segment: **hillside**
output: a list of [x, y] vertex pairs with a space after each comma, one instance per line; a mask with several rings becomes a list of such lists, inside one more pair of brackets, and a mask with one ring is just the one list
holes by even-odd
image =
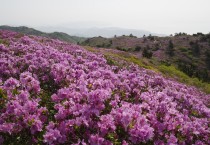
[[87, 47], [86, 49], [80, 46], [57, 40], [34, 36], [20, 35], [20, 33], [0, 30], [0, 128], [0, 144], [48, 144], [52, 145], [63, 144], [117, 145], [142, 144], [209, 144], [209, 123], [210, 111], [209, 107], [210, 99], [208, 95], [196, 88], [176, 81], [174, 79], [165, 77], [160, 73], [147, 69], [142, 68], [137, 59], [129, 58], [130, 54], [111, 49], [96, 49]]
[[189, 76], [198, 78], [203, 81], [208, 82], [210, 81], [210, 63], [209, 59], [210, 53], [210, 34], [205, 35], [200, 33], [192, 35], [188, 35], [184, 33], [180, 33], [173, 36], [167, 37], [147, 36], [149, 37], [138, 38], [132, 35], [128, 36], [122, 36], [111, 38], [96, 37], [90, 38], [83, 42], [81, 45], [102, 48], [108, 48], [117, 49], [123, 51], [129, 52], [135, 55], [137, 58], [142, 59], [142, 57], [146, 57], [152, 59], [154, 59], [159, 62], [159, 65], [163, 64], [168, 65], [172, 65], [183, 72]]
[[61, 32], [45, 33], [32, 28], [24, 27], [26, 26], [16, 27], [4, 26], [0, 26], [0, 30], [9, 30], [25, 34], [30, 35], [41, 36], [54, 39], [58, 39], [59, 40], [68, 42], [73, 43], [79, 43], [83, 42], [86, 38], [83, 37], [71, 36], [65, 33]]

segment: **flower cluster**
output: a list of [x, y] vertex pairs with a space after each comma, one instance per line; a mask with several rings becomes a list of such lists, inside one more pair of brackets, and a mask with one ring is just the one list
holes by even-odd
[[102, 55], [89, 52], [79, 46], [55, 40], [34, 36], [21, 36], [17, 33], [6, 31], [0, 31], [0, 37], [5, 43], [0, 44], [0, 144], [20, 143], [37, 144], [78, 144], [104, 145], [121, 144], [125, 145], [132, 144], [154, 144], [158, 145], [165, 144], [210, 144], [209, 139], [210, 130], [209, 127], [210, 121], [209, 96], [192, 87], [177, 82], [166, 78], [159, 74], [133, 65], [125, 67], [110, 66]]

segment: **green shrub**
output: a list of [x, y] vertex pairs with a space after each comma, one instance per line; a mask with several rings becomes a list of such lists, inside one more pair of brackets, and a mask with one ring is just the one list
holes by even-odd
[[152, 52], [145, 48], [144, 49], [142, 53], [142, 56], [147, 58], [151, 58], [153, 54]]
[[129, 49], [128, 48], [124, 48], [117, 46], [116, 49], [119, 50], [127, 52]]
[[173, 55], [174, 57], [174, 45], [171, 39], [168, 44], [168, 46], [165, 51], [166, 51], [166, 54], [172, 57]]
[[111, 58], [110, 56], [106, 55], [104, 56], [107, 61], [107, 64], [110, 65], [118, 65], [116, 61]]
[[188, 50], [188, 48], [184, 47], [179, 47], [178, 49], [182, 52], [187, 52]]
[[164, 74], [166, 76], [174, 78], [180, 82], [185, 83], [185, 84], [195, 86], [199, 88], [207, 93], [210, 93], [210, 85], [209, 83], [205, 83], [201, 81], [197, 78], [192, 78], [187, 75], [184, 73], [180, 71], [176, 68], [174, 66], [170, 66], [160, 65], [159, 67], [158, 65], [158, 70]]
[[9, 46], [10, 43], [9, 40], [6, 40], [0, 39], [0, 44], [5, 44], [3, 45]]
[[135, 51], [140, 51], [141, 50], [141, 46], [136, 46], [135, 49]]

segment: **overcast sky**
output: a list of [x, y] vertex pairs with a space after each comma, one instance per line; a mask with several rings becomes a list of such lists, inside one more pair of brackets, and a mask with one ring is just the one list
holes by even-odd
[[206, 33], [210, 32], [210, 0], [0, 0], [0, 25], [8, 25], [17, 26], [24, 25], [32, 27], [50, 26], [77, 27], [116, 27], [146, 30], [156, 33], [169, 34], [173, 34], [176, 32], [183, 32], [192, 33], [201, 32]]

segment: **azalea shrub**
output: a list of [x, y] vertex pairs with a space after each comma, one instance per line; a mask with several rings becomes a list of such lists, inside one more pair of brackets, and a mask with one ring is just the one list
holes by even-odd
[[42, 37], [21, 35], [17, 33], [9, 31], [0, 31], [0, 39], [6, 43], [0, 43], [0, 144], [44, 144], [55, 145], [59, 144], [92, 145], [103, 145], [154, 144], [159, 145], [168, 144], [194, 144], [199, 145], [206, 144], [210, 144], [209, 137], [210, 131], [209, 127], [210, 121], [210, 117], [209, 100], [210, 96], [193, 87], [185, 85], [168, 78], [164, 78], [161, 74], [132, 65], [120, 67], [108, 64], [106, 58], [101, 54], [95, 54], [86, 50], [80, 46]]

